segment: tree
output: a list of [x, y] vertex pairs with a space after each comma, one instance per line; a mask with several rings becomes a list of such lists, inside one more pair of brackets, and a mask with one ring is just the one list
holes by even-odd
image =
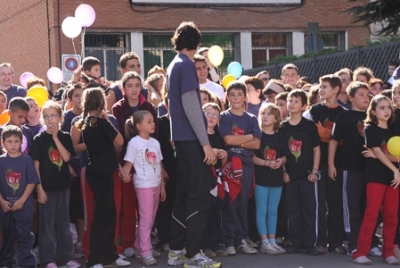
[[345, 11], [352, 14], [354, 23], [361, 22], [365, 26], [369, 26], [372, 24], [380, 24], [381, 28], [374, 34], [383, 35], [388, 35], [397, 34], [400, 27], [400, 0], [381, 0], [371, 1], [365, 5], [366, 0], [348, 0], [348, 2], [357, 2], [360, 4], [350, 8]]

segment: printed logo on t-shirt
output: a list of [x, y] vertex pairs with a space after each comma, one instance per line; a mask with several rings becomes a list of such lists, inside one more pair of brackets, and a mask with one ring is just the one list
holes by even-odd
[[155, 152], [151, 152], [148, 148], [146, 148], [145, 153], [145, 158], [147, 163], [153, 168], [154, 172], [155, 173], [156, 173], [157, 161], [156, 153]]
[[10, 168], [9, 167], [6, 171], [6, 176], [7, 184], [13, 189], [13, 193], [15, 196], [15, 192], [19, 189], [20, 183], [21, 173], [14, 171]]
[[59, 171], [61, 171], [61, 168], [63, 164], [63, 160], [58, 150], [52, 146], [50, 146], [48, 152], [49, 157], [52, 163], [58, 167]]
[[387, 143], [384, 139], [381, 144], [381, 149], [383, 153], [388, 154], [389, 154], [389, 152], [387, 147]]
[[323, 127], [328, 129], [331, 130], [333, 129], [334, 121], [332, 121], [328, 118], [325, 118], [323, 121], [322, 125]]
[[357, 128], [359, 132], [359, 133], [363, 138], [364, 136], [364, 125], [363, 121], [359, 120], [357, 123]]
[[239, 128], [237, 125], [238, 124], [234, 124], [232, 127], [232, 134], [235, 135], [244, 135], [244, 129]]
[[275, 160], [276, 158], [277, 153], [275, 149], [269, 148], [268, 144], [264, 149], [264, 159], [267, 160]]
[[289, 139], [289, 149], [293, 156], [294, 154], [296, 161], [296, 163], [301, 154], [302, 142], [301, 140], [297, 140], [293, 138], [293, 136], [292, 135]]

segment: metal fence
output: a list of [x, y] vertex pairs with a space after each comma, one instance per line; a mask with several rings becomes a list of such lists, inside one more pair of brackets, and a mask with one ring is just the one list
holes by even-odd
[[[373, 69], [375, 77], [385, 80], [389, 79], [387, 69], [389, 63], [394, 61], [397, 62], [399, 58], [400, 46], [400, 41], [378, 45], [366, 47], [359, 47], [355, 49], [329, 55], [314, 56], [311, 58], [292, 61], [299, 69], [300, 76], [308, 76], [313, 82], [317, 82], [320, 76], [333, 73], [343, 68], [348, 68], [353, 70], [359, 66], [363, 66]], [[275, 64], [243, 71], [243, 75], [253, 76], [263, 70], [267, 70], [272, 78], [280, 78], [281, 70], [286, 63], [278, 63]]]

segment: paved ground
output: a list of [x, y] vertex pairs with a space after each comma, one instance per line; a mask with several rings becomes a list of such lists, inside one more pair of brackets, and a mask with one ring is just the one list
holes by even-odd
[[[333, 253], [327, 253], [326, 255], [316, 256], [310, 256], [303, 254], [288, 254], [276, 256], [271, 256], [260, 254], [254, 256], [250, 255], [238, 255], [234, 257], [218, 258], [215, 259], [222, 262], [224, 268], [252, 268], [265, 267], [272, 268], [274, 267], [291, 268], [344, 268], [351, 267], [356, 268], [361, 266], [351, 262], [351, 257], [344, 255], [340, 255]], [[167, 265], [167, 253], [162, 253], [162, 255], [157, 259], [158, 263], [154, 268], [162, 268], [173, 267]], [[383, 263], [381, 257], [370, 257], [373, 262], [372, 267], [389, 267], [387, 264]], [[130, 258], [132, 268], [145, 267], [140, 261], [140, 259]], [[174, 266], [178, 268], [182, 266]]]

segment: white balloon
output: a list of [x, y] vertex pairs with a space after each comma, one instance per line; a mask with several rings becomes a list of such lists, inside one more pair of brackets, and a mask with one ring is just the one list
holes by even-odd
[[70, 17], [70, 16], [63, 20], [61, 27], [62, 31], [66, 37], [71, 38], [75, 38], [80, 35], [82, 28], [80, 21], [74, 17]]
[[96, 14], [95, 11], [92, 6], [91, 6], [87, 4], [80, 4], [75, 11], [75, 16], [81, 23], [82, 27], [87, 28], [91, 26], [94, 22], [96, 18]]

